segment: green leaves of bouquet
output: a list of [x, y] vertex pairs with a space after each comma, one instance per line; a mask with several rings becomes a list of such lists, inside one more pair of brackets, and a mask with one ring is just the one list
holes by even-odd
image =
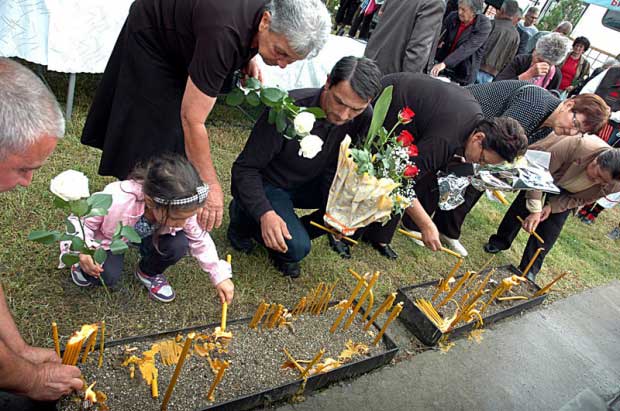
[[268, 122], [276, 127], [277, 131], [289, 140], [296, 139], [300, 141], [300, 150], [299, 155], [308, 158], [312, 158], [322, 149], [322, 140], [317, 136], [310, 134], [316, 119], [322, 119], [327, 116], [320, 107], [300, 107], [294, 104], [294, 100], [288, 95], [287, 91], [274, 87], [264, 87], [256, 78], [248, 78], [244, 87], [238, 87], [232, 90], [226, 97], [226, 104], [233, 106], [238, 106], [244, 103], [256, 107], [262, 104], [270, 108], [268, 116]]
[[[88, 179], [83, 173], [72, 170], [66, 170], [51, 180], [50, 191], [57, 196], [53, 200], [54, 207], [65, 211], [68, 215], [65, 219], [66, 232], [62, 233], [56, 230], [37, 230], [30, 232], [27, 239], [44, 244], [52, 244], [60, 241], [69, 243], [69, 252], [64, 252], [61, 257], [62, 263], [69, 267], [79, 262], [79, 254], [91, 255], [95, 262], [101, 265], [105, 262], [107, 255], [106, 251], [98, 244], [87, 244], [83, 218], [106, 216], [112, 204], [112, 198], [111, 194], [99, 193], [89, 195]], [[119, 221], [109, 246], [110, 250], [113, 254], [123, 254], [128, 248], [126, 240], [133, 243], [141, 243], [141, 238], [132, 227], [123, 225]]]

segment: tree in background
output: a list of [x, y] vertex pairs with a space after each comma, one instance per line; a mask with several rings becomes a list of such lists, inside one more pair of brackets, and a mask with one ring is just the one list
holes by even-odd
[[541, 21], [537, 26], [540, 31], [553, 31], [560, 22], [565, 20], [570, 21], [573, 25], [574, 28], [579, 20], [586, 6], [579, 0], [558, 0], [551, 5], [549, 11], [544, 16]]

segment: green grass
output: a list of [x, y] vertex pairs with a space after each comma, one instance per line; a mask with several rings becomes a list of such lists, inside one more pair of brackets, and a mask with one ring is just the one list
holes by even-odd
[[[48, 189], [49, 180], [61, 171], [71, 168], [82, 171], [91, 179], [91, 190], [99, 190], [112, 179], [96, 175], [100, 152], [79, 144], [79, 136], [98, 80], [97, 76], [79, 75], [73, 120], [68, 124], [66, 135], [47, 164], [37, 173], [31, 187], [3, 194], [0, 229], [4, 244], [0, 252], [0, 276], [11, 310], [26, 341], [39, 345], [51, 346], [50, 321], [58, 322], [61, 334], [65, 337], [82, 324], [105, 319], [108, 325], [107, 335], [114, 338], [143, 334], [215, 321], [219, 316], [219, 305], [208, 277], [191, 258], [185, 259], [170, 270], [169, 277], [177, 293], [177, 301], [166, 305], [149, 300], [145, 289], [131, 275], [137, 259], [135, 250], [126, 255], [126, 267], [121, 289], [109, 301], [102, 289], [80, 289], [71, 282], [67, 270], [57, 270], [58, 247], [31, 243], [25, 238], [31, 230], [50, 227], [62, 228], [61, 215], [51, 207], [52, 196]], [[260, 300], [275, 301], [291, 306], [317, 282], [339, 280], [338, 297], [343, 299], [353, 283], [347, 271], [349, 267], [359, 272], [381, 271], [377, 294], [382, 295], [399, 287], [437, 278], [454, 264], [454, 259], [442, 253], [432, 253], [411, 243], [407, 238], [397, 235], [393, 244], [401, 257], [395, 262], [382, 258], [366, 244], [353, 249], [354, 259], [342, 260], [331, 251], [324, 237], [314, 241], [312, 253], [302, 263], [303, 275], [295, 281], [283, 277], [271, 267], [262, 248], [249, 257], [232, 251], [225, 238], [226, 217], [223, 227], [211, 233], [221, 256], [232, 253], [236, 291], [235, 300], [229, 311], [229, 318], [235, 318], [251, 314]], [[588, 227], [570, 218], [559, 241], [547, 260], [539, 277], [542, 284], [565, 269], [574, 273], [557, 285], [551, 300], [602, 284], [619, 277], [616, 269], [620, 264], [616, 243], [605, 238], [605, 234], [620, 220], [620, 212], [614, 210], [604, 213], [594, 226]], [[230, 186], [230, 166], [242, 148], [252, 124], [237, 110], [218, 104], [208, 123], [215, 165], [225, 190]], [[482, 246], [499, 222], [506, 207], [482, 199], [468, 219], [464, 229], [463, 242], [471, 253], [464, 266], [476, 270], [489, 256], [482, 251]], [[526, 236], [522, 233], [512, 249], [498, 256], [496, 264], [518, 263]], [[48, 72], [48, 79], [57, 95], [64, 99], [67, 81], [65, 76]]]

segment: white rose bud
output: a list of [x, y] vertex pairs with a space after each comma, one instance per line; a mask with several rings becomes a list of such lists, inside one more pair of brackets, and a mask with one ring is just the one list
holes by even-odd
[[323, 144], [323, 140], [317, 136], [311, 134], [306, 136], [299, 141], [300, 149], [298, 155], [311, 159], [315, 157], [322, 149]]
[[309, 135], [312, 130], [314, 123], [316, 119], [313, 113], [307, 112], [302, 112], [295, 117], [294, 122], [294, 127], [297, 134], [301, 136], [305, 136]]
[[88, 184], [88, 178], [83, 173], [73, 170], [66, 170], [51, 180], [50, 185], [50, 191], [65, 201], [71, 201], [78, 200], [82, 198], [86, 198], [90, 196]]

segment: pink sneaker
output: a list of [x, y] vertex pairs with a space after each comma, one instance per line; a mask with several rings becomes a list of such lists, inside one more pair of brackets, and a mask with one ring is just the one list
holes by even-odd
[[77, 286], [82, 287], [89, 287], [93, 285], [86, 277], [82, 271], [79, 265], [80, 264], [75, 264], [70, 267], [70, 272], [72, 280]]
[[150, 297], [161, 302], [167, 303], [173, 301], [177, 295], [163, 274], [158, 274], [154, 276], [148, 276], [144, 274], [138, 269], [135, 270], [135, 275], [145, 286], [149, 291]]

